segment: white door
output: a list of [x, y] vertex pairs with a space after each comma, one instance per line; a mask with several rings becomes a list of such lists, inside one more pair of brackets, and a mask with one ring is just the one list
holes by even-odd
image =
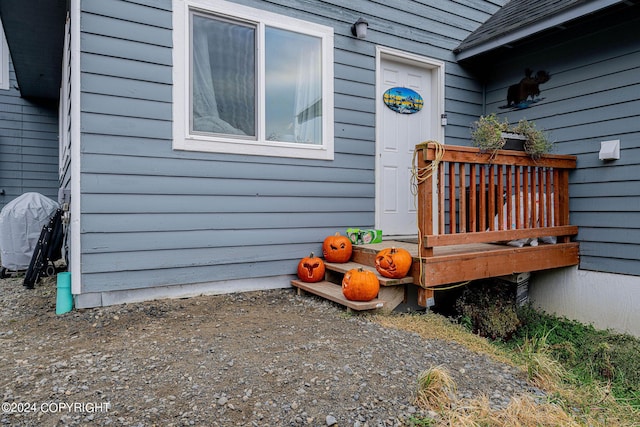
[[[417, 218], [416, 201], [411, 189], [411, 173], [413, 152], [416, 144], [433, 139], [434, 113], [434, 102], [438, 91], [433, 85], [432, 73], [436, 71], [421, 64], [382, 58], [380, 64], [377, 99], [378, 122], [377, 143], [377, 172], [376, 227], [382, 229], [384, 236], [408, 236], [417, 235]], [[383, 92], [394, 87], [410, 88], [422, 96], [424, 103], [422, 110], [412, 114], [404, 114], [396, 112], [386, 106], [383, 101]]]

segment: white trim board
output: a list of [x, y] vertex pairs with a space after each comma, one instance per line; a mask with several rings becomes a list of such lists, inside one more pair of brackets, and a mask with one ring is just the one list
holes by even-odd
[[81, 230], [81, 169], [80, 164], [81, 160], [80, 91], [80, 81], [81, 77], [80, 68], [80, 23], [81, 13], [80, 0], [71, 0], [70, 10], [71, 30], [71, 47], [70, 51], [71, 59], [71, 155], [70, 163], [71, 177], [70, 228], [71, 239], [70, 260], [71, 282], [72, 294], [81, 294], [82, 287]]

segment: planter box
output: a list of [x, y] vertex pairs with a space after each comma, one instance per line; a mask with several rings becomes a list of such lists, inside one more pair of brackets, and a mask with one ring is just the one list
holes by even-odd
[[505, 140], [505, 144], [502, 149], [509, 150], [524, 151], [524, 143], [526, 140], [526, 136], [520, 134], [503, 132], [501, 135]]

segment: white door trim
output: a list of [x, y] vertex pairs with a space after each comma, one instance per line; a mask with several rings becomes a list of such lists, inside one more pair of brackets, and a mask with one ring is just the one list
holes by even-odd
[[[383, 84], [382, 80], [381, 65], [383, 59], [387, 59], [399, 62], [407, 63], [431, 71], [432, 76], [431, 87], [431, 91], [434, 95], [427, 100], [431, 103], [432, 118], [431, 129], [434, 134], [432, 138], [443, 144], [445, 143], [444, 138], [444, 126], [442, 126], [441, 116], [444, 114], [444, 96], [445, 88], [444, 84], [445, 68], [445, 63], [442, 61], [391, 48], [376, 45], [376, 96], [381, 96]], [[375, 175], [375, 224], [376, 228], [380, 228], [381, 220], [381, 206], [380, 195], [382, 194], [381, 187], [381, 178], [380, 155], [379, 150], [381, 137], [382, 121], [382, 114], [378, 110], [380, 107], [380, 103], [376, 102], [376, 122]]]

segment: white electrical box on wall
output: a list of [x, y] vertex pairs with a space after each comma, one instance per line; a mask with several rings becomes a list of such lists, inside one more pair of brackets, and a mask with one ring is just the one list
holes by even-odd
[[599, 160], [616, 160], [620, 158], [620, 140], [611, 140], [609, 141], [601, 141], [601, 148], [599, 154]]

